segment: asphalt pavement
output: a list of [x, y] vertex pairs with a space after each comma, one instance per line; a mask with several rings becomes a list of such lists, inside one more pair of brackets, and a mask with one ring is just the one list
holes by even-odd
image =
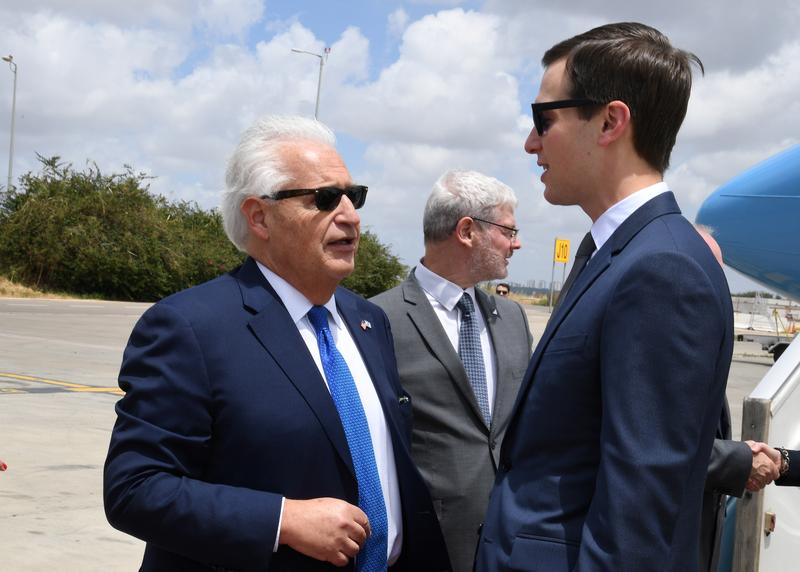
[[57, 570], [68, 572], [137, 571], [145, 544], [112, 528], [105, 519], [102, 500], [102, 468], [115, 416], [114, 405], [121, 393], [115, 384], [123, 349], [134, 323], [148, 304], [64, 300], [0, 299], [0, 456], [9, 466], [0, 478], [0, 570], [10, 572]]

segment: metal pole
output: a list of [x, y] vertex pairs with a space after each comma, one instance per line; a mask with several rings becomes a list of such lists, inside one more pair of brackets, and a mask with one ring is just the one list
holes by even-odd
[[292, 48], [291, 51], [297, 53], [302, 53], [312, 55], [319, 58], [320, 62], [319, 69], [318, 82], [316, 98], [314, 118], [318, 119], [319, 106], [324, 62], [330, 51], [329, 46], [324, 49], [324, 55], [298, 49]]
[[8, 170], [7, 191], [11, 191], [12, 179], [13, 160], [14, 148], [15, 120], [16, 90], [17, 82], [17, 64], [13, 60], [13, 55], [1, 58], [8, 63], [14, 75], [12, 98], [11, 124], [10, 129], [10, 140], [9, 159]]
[[[552, 313], [553, 306], [554, 284], [554, 275], [556, 262], [554, 256], [551, 272], [551, 277], [550, 290], [549, 301], [548, 305], [549, 313]], [[554, 253], [555, 251], [555, 245], [558, 239], [557, 236], [554, 242]]]
[[319, 106], [321, 87], [322, 76], [324, 63], [324, 58], [320, 56], [319, 60], [319, 71], [317, 91], [316, 96], [315, 111], [314, 118], [318, 119]]

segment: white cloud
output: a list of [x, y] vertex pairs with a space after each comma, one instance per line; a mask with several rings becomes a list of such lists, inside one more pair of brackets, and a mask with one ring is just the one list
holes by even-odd
[[713, 141], [713, 145], [738, 146], [743, 144], [758, 145], [775, 140], [775, 133], [800, 136], [800, 103], [796, 97], [800, 89], [800, 42], [794, 41], [783, 45], [775, 54], [768, 54], [765, 59], [753, 68], [737, 73], [727, 70], [711, 71], [703, 78], [697, 78], [694, 83], [693, 97], [684, 129], [684, 136]]
[[600, 24], [619, 21], [639, 21], [655, 27], [669, 36], [674, 45], [696, 53], [710, 69], [745, 69], [758, 64], [765, 55], [778, 49], [787, 39], [795, 36], [800, 22], [800, 4], [793, 0], [774, 0], [769, 3], [769, 9], [756, 9], [750, 0], [709, 0], [703, 3], [692, 0], [674, 0], [668, 3], [636, 2], [629, 0], [572, 0], [568, 5], [532, 0], [488, 0], [483, 8], [486, 12], [495, 13], [512, 23], [517, 30], [516, 39], [527, 44], [541, 38], [544, 44], [537, 56], [554, 43]]
[[412, 4], [431, 6], [437, 7], [441, 6], [446, 7], [451, 7], [460, 5], [466, 3], [466, 0], [408, 0]]
[[298, 75], [288, 44], [314, 37], [299, 25], [253, 51], [231, 44], [219, 44], [207, 60], [197, 64], [186, 75], [175, 74], [191, 54], [190, 36], [180, 33], [163, 34], [163, 28], [123, 27], [103, 22], [93, 24], [46, 12], [22, 15], [13, 30], [0, 30], [24, 48], [15, 55], [20, 67], [17, 103], [17, 174], [35, 168], [35, 151], [47, 155], [58, 154], [80, 167], [88, 157], [107, 170], [119, 169], [124, 162], [160, 176], [152, 183], [155, 190], [170, 194], [169, 183], [195, 177], [192, 183], [180, 183], [180, 188], [192, 193], [181, 198], [201, 200], [206, 207], [217, 203], [208, 192], [196, 191], [202, 187], [219, 190], [225, 158], [245, 125], [264, 112], [299, 112], [297, 98], [286, 98], [293, 72]]
[[91, 24], [103, 22], [125, 27], [154, 26], [176, 29], [185, 29], [192, 24], [193, 19], [192, 15], [196, 13], [200, 0], [139, 0], [135, 2], [124, 2], [104, 0], [4, 0], [0, 6], [0, 21], [12, 25], [27, 14], [42, 12], [57, 14], [73, 20]]
[[262, 0], [201, 0], [198, 9], [198, 16], [202, 23], [211, 31], [223, 35], [239, 36], [255, 23], [261, 19], [264, 11], [264, 5]]
[[408, 25], [409, 17], [405, 10], [399, 8], [389, 14], [387, 21], [387, 31], [389, 36], [397, 38], [401, 36]]
[[495, 147], [503, 142], [509, 130], [514, 128], [519, 110], [516, 79], [509, 73], [515, 59], [500, 51], [500, 20], [494, 17], [458, 9], [427, 16], [409, 26], [403, 35], [399, 58], [381, 72], [377, 80], [367, 85], [344, 85], [334, 96], [336, 122], [358, 137], [368, 140], [420, 143], [458, 148]]

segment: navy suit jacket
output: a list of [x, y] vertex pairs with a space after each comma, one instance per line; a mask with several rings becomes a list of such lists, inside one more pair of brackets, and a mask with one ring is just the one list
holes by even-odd
[[[169, 297], [149, 309], [136, 324], [124, 355], [118, 384], [127, 393], [117, 404], [117, 418], [105, 467], [104, 496], [107, 517], [113, 526], [148, 542], [141, 570], [280, 570], [303, 571], [335, 569], [332, 565], [308, 558], [284, 545], [273, 554], [282, 496], [293, 499], [336, 497], [357, 505], [357, 484], [345, 435], [334, 404], [319, 371], [290, 316], [251, 258], [232, 273]], [[341, 287], [336, 292], [337, 307], [354, 338], [375, 385], [392, 439], [401, 497], [403, 533], [402, 554], [395, 567], [400, 570], [442, 570], [448, 567], [446, 552], [427, 489], [409, 454], [411, 405], [398, 380], [390, 330], [383, 310]], [[371, 323], [371, 329], [358, 327], [363, 319]]]
[[711, 446], [720, 416], [732, 350], [732, 307], [724, 274], [705, 243], [681, 214], [671, 192], [653, 198], [627, 218], [589, 262], [551, 318], [525, 375], [505, 439], [477, 557], [477, 570], [605, 571], [692, 571], [698, 568], [698, 539], [702, 496]]

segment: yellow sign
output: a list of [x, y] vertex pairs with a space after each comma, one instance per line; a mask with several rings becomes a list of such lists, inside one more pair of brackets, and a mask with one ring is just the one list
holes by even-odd
[[566, 263], [569, 261], [570, 245], [570, 241], [565, 239], [556, 239], [555, 243], [554, 258], [554, 262]]

